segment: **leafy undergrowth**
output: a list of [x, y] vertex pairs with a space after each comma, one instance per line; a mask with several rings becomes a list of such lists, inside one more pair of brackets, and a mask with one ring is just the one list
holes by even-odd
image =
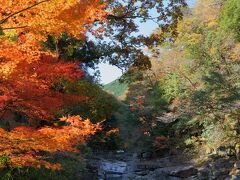
[[[0, 174], [1, 179], [5, 180], [12, 179], [17, 179], [21, 180], [30, 179], [42, 180], [47, 179], [56, 180], [60, 179], [65, 180], [71, 180], [78, 179], [84, 176], [85, 170], [85, 166], [84, 162], [83, 157], [80, 156], [75, 154], [69, 153], [60, 153], [55, 155], [55, 156], [48, 159], [49, 162], [62, 164], [61, 165], [62, 169], [58, 170], [54, 170], [46, 168], [43, 165], [39, 168], [28, 166], [30, 167], [6, 167], [1, 169]], [[4, 161], [4, 157], [2, 157], [2, 161]], [[5, 163], [7, 163], [6, 160]]]
[[[0, 144], [1, 150], [0, 152], [1, 156], [1, 169], [6, 173], [6, 177], [10, 173], [16, 174], [20, 173], [25, 173], [29, 170], [35, 169], [37, 174], [38, 171], [42, 171], [47, 173], [50, 172], [54, 174], [52, 171], [57, 171], [61, 172], [62, 170], [66, 171], [62, 165], [62, 164], [57, 161], [51, 161], [55, 156], [62, 152], [62, 153], [71, 152], [77, 154], [72, 156], [74, 157], [79, 153], [79, 149], [77, 149], [76, 145], [84, 143], [87, 137], [94, 134], [94, 133], [101, 128], [98, 124], [94, 125], [88, 120], [84, 120], [78, 116], [70, 116], [61, 118], [59, 123], [65, 124], [58, 127], [44, 127], [39, 129], [35, 129], [28, 127], [18, 127], [9, 132], [1, 128], [1, 134], [0, 136], [1, 140]], [[66, 164], [67, 159], [62, 162]]]

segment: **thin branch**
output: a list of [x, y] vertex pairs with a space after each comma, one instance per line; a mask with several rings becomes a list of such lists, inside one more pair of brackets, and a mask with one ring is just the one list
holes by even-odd
[[28, 26], [21, 26], [17, 27], [10, 27], [4, 28], [0, 28], [0, 30], [7, 30], [16, 29], [20, 29], [30, 27]]
[[23, 12], [28, 10], [34, 7], [46, 2], [50, 0], [44, 0], [42, 1], [41, 1], [30, 6], [21, 10], [11, 14], [5, 18], [1, 20], [0, 19], [0, 24], [2, 24], [6, 22], [7, 20], [16, 15]]
[[121, 20], [126, 19], [137, 19], [138, 18], [143, 19], [154, 20], [158, 18], [159, 17], [146, 17], [138, 15], [126, 15], [118, 16], [110, 14], [110, 15], [107, 16], [107, 19]]

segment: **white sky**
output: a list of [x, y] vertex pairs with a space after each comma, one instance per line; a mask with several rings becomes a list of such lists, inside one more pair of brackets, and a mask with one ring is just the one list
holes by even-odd
[[106, 84], [107, 84], [117, 79], [122, 76], [122, 71], [115, 66], [110, 65], [105, 63], [101, 63], [100, 65], [99, 63], [99, 69], [101, 77], [101, 83]]

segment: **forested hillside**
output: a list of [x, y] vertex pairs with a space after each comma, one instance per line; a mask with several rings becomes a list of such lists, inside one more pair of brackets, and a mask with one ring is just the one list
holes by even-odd
[[119, 82], [119, 80], [116, 80], [112, 82], [105, 85], [104, 86], [104, 90], [110, 93], [111, 93], [117, 97], [122, 98], [120, 97], [124, 98], [124, 94], [125, 96], [127, 89], [128, 91], [128, 84], [123, 82]]
[[[191, 10], [186, 12], [184, 18], [178, 25], [178, 36], [174, 42], [169, 41], [170, 37], [166, 35], [163, 45], [152, 49], [155, 56], [152, 60], [153, 66], [151, 71], [152, 75], [152, 81], [155, 82], [155, 87], [160, 94], [159, 98], [163, 99], [170, 105], [176, 106], [171, 112], [175, 115], [176, 122], [172, 126], [174, 134], [179, 134], [184, 139], [184, 143], [193, 150], [196, 148], [196, 153], [201, 153], [205, 152], [208, 154], [217, 153], [219, 149], [230, 149], [238, 151], [239, 135], [239, 101], [240, 96], [239, 57], [239, 20], [240, 16], [237, 9], [240, 9], [240, 3], [234, 0], [220, 2], [210, 1], [199, 1], [195, 7]], [[157, 31], [156, 33], [162, 33]]]
[[[234, 174], [233, 179], [237, 177], [237, 168], [234, 169], [233, 164], [239, 157], [239, 152], [240, 88], [240, 75], [239, 77], [240, 65], [239, 29], [240, 16], [239, 11], [240, 5], [239, 1], [233, 0], [223, 1], [205, 0], [207, 1], [197, 1], [196, 5], [191, 9], [185, 9], [183, 18], [178, 24], [176, 37], [172, 36], [171, 33], [163, 33], [161, 29], [156, 30], [153, 36], [160, 36], [159, 45], [153, 47], [149, 50], [152, 55], [151, 61], [152, 67], [148, 70], [144, 70], [140, 71], [133, 68], [130, 71], [131, 77], [137, 77], [129, 84], [128, 97], [133, 110], [139, 117], [147, 135], [141, 139], [149, 151], [162, 154], [168, 149], [176, 151], [181, 150], [192, 157], [200, 164], [208, 167], [210, 161], [213, 165], [205, 174], [205, 179], [227, 179], [229, 175]], [[219, 161], [228, 166], [232, 163], [232, 168], [225, 169], [218, 164], [215, 168], [214, 163]], [[214, 169], [219, 165], [220, 169]], [[215, 176], [210, 174], [215, 172]]]
[[[112, 0], [0, 0], [0, 179], [5, 180], [36, 180], [64, 180], [127, 179], [131, 180], [198, 179], [240, 179], [240, 41], [240, 0], [198, 0], [194, 1], [176, 0], [157, 1], [153, 0], [128, 0], [124, 1]], [[123, 76], [105, 86], [101, 85], [98, 67], [100, 63], [106, 63], [117, 67], [124, 72]], [[148, 28], [153, 22], [157, 27], [152, 34], [147, 36], [140, 27]]]

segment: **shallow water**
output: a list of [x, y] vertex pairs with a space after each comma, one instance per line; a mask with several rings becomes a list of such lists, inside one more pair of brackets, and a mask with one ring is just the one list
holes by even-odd
[[99, 180], [101, 179], [108, 180], [121, 180], [123, 179], [123, 175], [127, 173], [127, 163], [122, 161], [112, 160], [103, 160], [99, 162], [98, 173]]

